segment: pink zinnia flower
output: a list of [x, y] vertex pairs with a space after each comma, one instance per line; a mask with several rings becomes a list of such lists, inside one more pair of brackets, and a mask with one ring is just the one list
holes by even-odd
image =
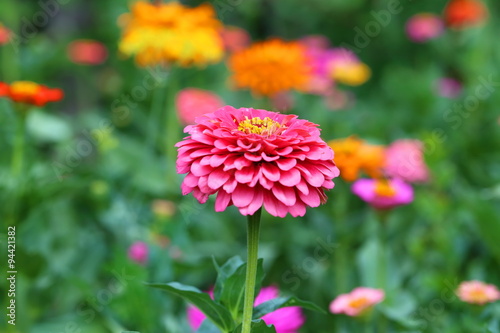
[[225, 49], [229, 52], [234, 52], [242, 50], [248, 47], [251, 43], [251, 38], [247, 31], [239, 27], [233, 26], [227, 26], [221, 30], [220, 33]]
[[130, 247], [128, 251], [128, 256], [129, 258], [137, 263], [142, 265], [146, 263], [148, 258], [148, 246], [146, 243], [138, 241], [138, 242], [133, 243]]
[[[296, 333], [305, 322], [301, 307], [285, 307], [287, 308], [282, 308], [263, 316], [262, 318], [267, 325], [274, 325], [277, 333]], [[193, 306], [189, 306], [187, 310], [187, 315], [189, 324], [194, 332], [199, 328], [206, 317], [199, 309]], [[262, 288], [255, 300], [254, 305], [255, 306], [278, 297], [279, 295], [278, 287], [270, 286]], [[213, 299], [213, 290], [208, 293]]]
[[425, 182], [429, 180], [429, 171], [425, 162], [423, 154], [423, 143], [418, 140], [403, 139], [393, 142], [386, 150], [386, 157], [385, 170], [388, 176], [392, 178], [398, 178], [404, 181], [412, 183]]
[[408, 36], [412, 41], [420, 43], [439, 37], [443, 33], [444, 29], [444, 23], [439, 16], [429, 13], [421, 13], [411, 17], [406, 24], [406, 31]]
[[187, 125], [190, 124], [194, 124], [196, 118], [207, 113], [212, 113], [223, 106], [225, 105], [221, 98], [212, 92], [195, 88], [187, 88], [182, 90], [177, 94], [176, 101], [176, 106], [178, 115], [181, 122]]
[[440, 96], [448, 98], [455, 98], [459, 96], [461, 94], [462, 90], [462, 84], [457, 80], [453, 78], [448, 78], [446, 77], [439, 80], [437, 89]]
[[285, 115], [264, 110], [246, 108], [236, 109], [230, 106], [226, 106], [211, 114], [207, 114], [196, 119], [197, 124], [186, 127], [185, 131], [191, 135], [175, 145], [178, 147], [177, 172], [181, 174], [188, 173], [182, 184], [182, 191], [184, 195], [192, 192], [195, 198], [201, 203], [205, 203], [210, 195], [217, 193], [215, 208], [216, 212], [224, 211], [229, 205], [235, 205], [243, 215], [252, 215], [263, 206], [273, 216], [285, 217], [289, 212], [293, 217], [305, 215], [307, 205], [315, 208], [326, 201], [325, 189], [330, 189], [334, 187], [333, 179], [340, 174], [333, 160], [333, 152], [320, 137], [320, 131], [315, 124], [298, 118], [294, 115]]
[[98, 41], [92, 40], [75, 40], [68, 45], [67, 52], [69, 59], [73, 62], [77, 64], [88, 65], [98, 65], [103, 63], [107, 59], [108, 53], [106, 46], [102, 43]]
[[479, 281], [475, 280], [471, 281], [466, 281], [461, 283], [456, 293], [461, 300], [465, 302], [470, 303], [482, 305], [487, 303], [496, 301], [500, 299], [500, 292], [496, 286]]
[[358, 287], [349, 293], [339, 295], [336, 299], [331, 302], [329, 309], [333, 314], [343, 313], [349, 316], [358, 316], [363, 314], [377, 304], [383, 301], [385, 297], [385, 294], [383, 290], [364, 287]]
[[386, 179], [358, 179], [352, 186], [353, 193], [359, 196], [363, 200], [367, 202], [376, 209], [384, 210], [385, 209], [390, 209], [400, 205], [405, 205], [411, 203], [413, 200], [413, 188], [409, 185], [398, 179], [384, 180]]

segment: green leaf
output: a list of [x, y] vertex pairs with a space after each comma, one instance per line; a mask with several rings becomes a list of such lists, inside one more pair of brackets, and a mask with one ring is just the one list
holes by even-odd
[[201, 291], [194, 287], [183, 285], [177, 282], [170, 282], [172, 283], [160, 284], [146, 284], [154, 288], [158, 288], [168, 292], [174, 295], [179, 296], [195, 306], [201, 311], [219, 328], [224, 332], [229, 332], [234, 328], [235, 324], [228, 310], [221, 305], [213, 301], [208, 294]]
[[220, 267], [213, 257], [213, 262], [218, 274], [216, 282], [214, 289], [214, 299], [219, 302], [221, 291], [222, 293], [222, 287], [227, 279], [235, 273], [244, 263], [239, 256], [235, 256], [231, 258], [225, 263]]
[[[220, 303], [227, 307], [233, 315], [233, 317], [237, 322], [240, 314], [243, 312], [243, 307], [245, 288], [246, 271], [247, 265], [246, 263], [238, 268], [231, 276], [227, 278], [222, 288], [222, 291], [220, 297]], [[260, 283], [263, 277], [263, 260], [259, 259], [258, 261], [255, 296], [260, 291], [261, 283]]]
[[255, 319], [261, 317], [278, 309], [286, 307], [295, 306], [299, 306], [303, 308], [319, 312], [326, 315], [326, 311], [318, 306], [311, 302], [301, 300], [293, 296], [288, 297], [279, 297], [268, 301], [261, 304], [254, 308], [253, 318]]
[[204, 320], [196, 332], [197, 333], [221, 333], [220, 329], [219, 329], [209, 320]]
[[[257, 319], [259, 320], [252, 320], [251, 327], [251, 333], [276, 333], [276, 331], [274, 325], [266, 325], [266, 323], [261, 319]], [[242, 327], [241, 323], [233, 332], [234, 333], [241, 333]]]

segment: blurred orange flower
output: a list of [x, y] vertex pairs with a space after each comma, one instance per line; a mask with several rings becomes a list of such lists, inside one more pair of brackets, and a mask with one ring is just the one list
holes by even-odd
[[233, 72], [233, 80], [236, 87], [241, 88], [247, 88], [257, 95], [272, 96], [278, 93], [294, 89], [299, 90], [304, 90], [310, 80], [311, 70], [308, 64], [308, 60], [303, 46], [296, 42], [287, 42], [277, 39], [273, 39], [267, 41], [255, 43], [248, 48], [234, 53], [229, 60], [229, 67]]
[[219, 34], [222, 24], [216, 17], [215, 11], [209, 3], [193, 8], [187, 7], [177, 2], [161, 3], [151, 3], [140, 1], [133, 4], [131, 8], [131, 13], [122, 15], [119, 20], [119, 24], [123, 26], [123, 35], [119, 45], [119, 51], [128, 56], [135, 56], [136, 63], [140, 66], [175, 63], [183, 66], [198, 65], [202, 66], [210, 63], [214, 63], [222, 59], [224, 52], [222, 39]]
[[63, 97], [63, 90], [56, 88], [52, 89], [42, 85], [29, 81], [16, 81], [9, 85], [0, 81], [0, 96], [6, 96], [16, 103], [24, 103], [39, 106], [43, 106], [49, 102], [53, 102], [60, 101]]
[[352, 136], [344, 139], [338, 139], [328, 142], [328, 145], [334, 150], [334, 162], [340, 170], [340, 176], [347, 181], [353, 181], [359, 178], [361, 171], [373, 178], [380, 178], [383, 174], [383, 169], [385, 162], [385, 148], [380, 145], [375, 145], [369, 144], [356, 137]]
[[68, 45], [67, 52], [69, 58], [73, 63], [85, 65], [97, 65], [102, 63], [107, 59], [108, 53], [106, 47], [103, 43], [93, 40], [75, 40]]
[[444, 12], [444, 18], [447, 25], [452, 28], [457, 29], [462, 29], [481, 24], [485, 21], [488, 15], [488, 11], [483, 2], [476, 0], [451, 0], [447, 5]]

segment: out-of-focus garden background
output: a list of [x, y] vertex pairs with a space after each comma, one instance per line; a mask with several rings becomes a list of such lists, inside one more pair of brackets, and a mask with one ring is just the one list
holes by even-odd
[[[222, 0], [210, 1], [223, 25], [243, 28], [255, 42], [274, 37], [296, 41], [310, 35], [324, 36], [332, 47], [349, 48], [372, 73], [363, 85], [335, 84], [335, 92], [325, 95], [294, 91], [277, 102], [234, 87], [228, 65], [229, 49], [221, 60], [205, 66], [139, 66], [119, 48], [124, 13], [130, 12], [131, 1], [42, 0], [38, 1], [1, 0], [0, 24], [10, 31], [10, 39], [0, 46], [0, 82], [31, 81], [65, 91], [63, 100], [23, 111], [9, 98], [0, 98], [0, 207], [3, 277], [7, 267], [7, 226], [16, 226], [16, 326], [8, 325], [3, 304], [1, 332], [59, 333], [80, 332], [190, 332], [184, 301], [145, 286], [144, 282], [180, 281], [207, 291], [216, 282], [212, 258], [221, 263], [235, 255], [245, 256], [245, 220], [234, 207], [215, 214], [213, 198], [201, 206], [191, 195], [181, 196], [180, 184], [184, 176], [176, 174], [172, 143], [181, 139], [183, 126], [176, 115], [175, 96], [185, 87], [209, 90], [233, 107], [254, 107], [285, 111], [319, 124], [325, 141], [355, 136], [373, 144], [387, 146], [399, 139], [420, 139], [430, 174], [426, 182], [414, 185], [414, 202], [390, 210], [384, 217], [351, 192], [351, 183], [339, 177], [324, 206], [309, 209], [304, 218], [277, 218], [263, 212], [260, 253], [266, 273], [263, 285], [273, 285], [327, 309], [332, 299], [359, 286], [382, 288], [386, 297], [366, 319], [330, 313], [325, 315], [304, 310], [306, 321], [299, 332], [500, 332], [500, 302], [474, 306], [461, 301], [454, 293], [461, 281], [480, 280], [500, 287], [500, 70], [500, 2], [483, 0], [489, 14], [482, 23], [462, 29], [445, 28], [441, 35], [420, 43], [407, 36], [406, 24], [413, 15], [426, 11], [442, 17], [447, 1], [350, 0], [278, 1]], [[11, 162], [19, 137], [25, 113], [24, 157], [18, 172]], [[75, 49], [75, 40], [94, 40], [93, 49]], [[8, 281], [2, 277], [2, 300], [7, 301]], [[186, 6], [197, 6], [201, 1], [183, 1]]]

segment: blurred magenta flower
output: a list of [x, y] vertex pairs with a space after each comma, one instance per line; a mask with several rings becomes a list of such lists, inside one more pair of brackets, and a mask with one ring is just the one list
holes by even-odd
[[242, 50], [248, 47], [251, 43], [251, 38], [247, 31], [242, 28], [234, 26], [224, 26], [220, 32], [224, 47], [230, 53]]
[[413, 16], [407, 21], [406, 26], [406, 32], [408, 36], [412, 41], [421, 43], [439, 37], [443, 33], [444, 29], [444, 23], [440, 17], [434, 14], [428, 13], [421, 13]]
[[413, 201], [414, 195], [412, 187], [401, 180], [397, 179], [360, 179], [353, 183], [352, 188], [353, 193], [355, 194], [375, 208], [380, 210], [391, 209], [397, 206], [409, 204]]
[[306, 207], [317, 207], [326, 200], [325, 190], [334, 187], [333, 179], [340, 174], [333, 160], [333, 152], [320, 137], [320, 131], [315, 124], [298, 118], [294, 115], [285, 115], [264, 110], [245, 108], [236, 109], [228, 105], [212, 113], [195, 119], [198, 124], [186, 127], [185, 131], [190, 135], [177, 144], [178, 149], [177, 170], [179, 174], [188, 173], [182, 184], [183, 196], [191, 193], [201, 203], [205, 203], [210, 195], [216, 194], [215, 211], [223, 211], [230, 205], [235, 205], [242, 215], [252, 215], [263, 206], [272, 216], [285, 217], [289, 212], [293, 217], [305, 215]]
[[[267, 325], [274, 325], [277, 333], [296, 333], [305, 322], [305, 318], [300, 307], [285, 307], [287, 308], [282, 308], [263, 316], [262, 318]], [[187, 310], [188, 323], [195, 332], [206, 318], [206, 316], [197, 308], [190, 305]], [[279, 291], [277, 287], [273, 286], [263, 287], [255, 300], [254, 305], [255, 306], [278, 297], [279, 295]], [[213, 298], [213, 291], [209, 291], [209, 295]]]
[[406, 182], [413, 183], [426, 182], [429, 178], [429, 171], [424, 159], [423, 152], [423, 144], [420, 140], [403, 139], [401, 140], [397, 140], [387, 147], [385, 152], [386, 156], [385, 170], [387, 175], [391, 178], [398, 178]]
[[329, 75], [337, 82], [352, 86], [357, 86], [366, 82], [371, 77], [371, 70], [367, 65], [360, 61], [358, 57], [350, 50], [343, 48], [333, 48], [328, 51], [327, 57], [329, 58], [327, 66]]
[[139, 241], [137, 241], [130, 246], [128, 250], [128, 257], [133, 261], [139, 264], [143, 265], [147, 262], [148, 258], [149, 249], [147, 244], [143, 242]]
[[483, 305], [487, 303], [496, 301], [500, 299], [500, 292], [496, 286], [479, 281], [474, 280], [472, 281], [465, 281], [460, 284], [456, 293], [461, 300], [468, 303]]
[[358, 287], [349, 293], [340, 295], [332, 301], [329, 308], [332, 313], [336, 314], [343, 313], [349, 316], [358, 316], [362, 315], [371, 309], [375, 305], [383, 301], [385, 297], [385, 294], [383, 290], [364, 287]]
[[98, 41], [92, 40], [83, 40], [76, 40], [72, 42], [68, 45], [67, 52], [69, 58], [73, 63], [85, 65], [98, 65], [103, 63], [107, 59], [108, 53], [106, 46], [102, 43]]
[[212, 113], [224, 106], [224, 101], [218, 96], [210, 91], [193, 88], [185, 88], [178, 93], [176, 97], [176, 107], [179, 118], [181, 122], [187, 125], [190, 124], [194, 124], [196, 118], [207, 113]]
[[488, 16], [488, 9], [481, 0], [450, 0], [446, 6], [444, 12], [444, 18], [448, 27], [458, 30], [465, 29], [475, 26], [480, 25], [485, 22]]
[[441, 78], [438, 82], [438, 92], [440, 96], [448, 98], [455, 98], [459, 96], [461, 94], [462, 90], [462, 84], [457, 80], [453, 78], [445, 77], [446, 78]]

